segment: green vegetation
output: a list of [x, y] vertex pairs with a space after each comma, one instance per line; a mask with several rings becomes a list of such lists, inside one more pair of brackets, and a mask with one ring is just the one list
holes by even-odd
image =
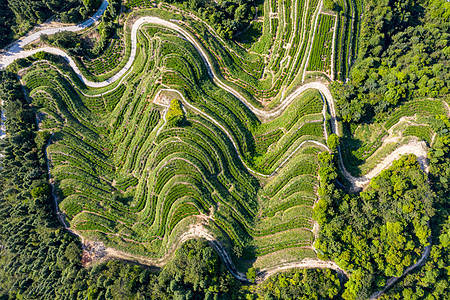
[[[387, 153], [396, 147], [392, 144], [382, 145], [384, 140], [391, 138], [395, 135], [402, 137], [401, 142], [406, 143], [413, 136], [432, 144], [434, 132], [429, 127], [429, 121], [423, 118], [448, 113], [443, 101], [448, 93], [446, 68], [448, 59], [447, 51], [448, 43], [446, 28], [449, 21], [443, 12], [448, 4], [444, 1], [424, 1], [402, 2], [398, 5], [390, 1], [386, 2], [374, 0], [363, 3], [365, 12], [361, 24], [361, 33], [358, 42], [358, 55], [351, 72], [350, 80], [345, 83], [332, 83], [332, 89], [341, 117], [344, 122], [344, 135], [342, 145], [344, 164], [353, 175], [363, 175], [369, 168], [368, 160], [375, 162], [380, 159], [379, 153]], [[418, 126], [406, 128], [406, 125], [398, 125], [402, 118]], [[386, 20], [382, 24], [378, 20]]]
[[0, 11], [2, 12], [0, 18], [0, 48], [4, 47], [18, 37], [26, 34], [32, 27], [45, 21], [49, 18], [53, 16], [60, 19], [63, 23], [77, 23], [84, 19], [99, 7], [101, 1], [85, 1], [77, 0], [73, 1], [67, 0], [37, 0], [33, 1], [21, 0], [2, 0], [0, 3]]
[[124, 45], [122, 40], [118, 38], [113, 38], [115, 39], [111, 39], [110, 43], [103, 52], [99, 55], [94, 55], [90, 57], [81, 56], [82, 61], [86, 68], [91, 74], [96, 75], [101, 75], [106, 73], [112, 70], [117, 67], [118, 63], [123, 59], [124, 51]]
[[389, 136], [389, 131], [391, 131], [391, 136], [395, 135], [403, 137], [404, 142], [411, 137], [415, 137], [427, 142], [430, 146], [434, 132], [432, 128], [433, 118], [436, 115], [446, 114], [447, 109], [441, 100], [427, 100], [414, 100], [404, 103], [389, 113], [383, 115], [383, 119], [370, 123], [363, 123], [359, 124], [353, 123], [344, 126], [344, 136], [342, 140], [341, 148], [345, 165], [349, 171], [356, 175], [361, 175], [367, 172], [367, 162], [376, 158], [375, 156], [389, 147], [395, 147], [395, 144], [384, 145], [384, 149], [380, 148], [383, 143]]
[[338, 7], [336, 7], [336, 3], [332, 0], [324, 0], [323, 2], [324, 8], [325, 8], [329, 10], [334, 10]]
[[405, 269], [418, 260], [425, 246], [429, 246], [430, 229], [426, 226], [434, 214], [433, 201], [434, 197], [424, 175], [419, 168], [416, 157], [412, 155], [406, 156], [396, 162], [388, 169], [372, 180], [369, 187], [358, 195], [344, 195], [335, 189], [333, 182], [337, 175], [333, 162], [333, 155], [326, 153], [321, 153], [321, 167], [319, 171], [321, 182], [320, 192], [321, 197], [314, 210], [315, 217], [321, 226], [320, 236], [315, 245], [320, 253], [319, 257], [332, 258], [344, 269], [353, 271], [343, 296], [346, 299], [368, 298], [372, 292], [382, 289], [387, 279], [393, 276], [398, 277], [402, 275]]
[[[10, 65], [7, 70], [19, 74], [26, 98], [15, 74], [1, 71], [0, 99], [5, 103], [7, 135], [0, 143], [2, 151], [0, 192], [0, 298], [49, 299], [131, 299], [368, 299], [374, 292], [383, 290], [393, 276], [402, 278], [382, 295], [385, 299], [442, 299], [449, 294], [448, 278], [450, 147], [448, 111], [448, 5], [444, 0], [416, 1], [369, 1], [354, 0], [324, 1], [324, 11], [318, 9], [322, 1], [173, 1], [157, 3], [145, 0], [113, 1], [109, 5], [99, 25], [76, 33], [64, 32], [42, 37], [42, 42], [67, 50], [88, 80], [100, 82], [113, 76], [126, 64], [132, 52], [130, 34], [133, 22], [143, 16], [155, 16], [171, 22], [191, 33], [212, 65], [207, 67], [197, 48], [178, 32], [156, 25], [144, 24], [138, 29], [135, 61], [124, 77], [103, 88], [88, 88], [61, 57], [41, 52]], [[403, 156], [371, 181], [362, 192], [351, 194], [341, 189], [348, 185], [337, 160], [341, 155], [345, 168], [355, 175], [364, 175], [384, 157], [401, 145], [418, 140], [426, 141], [431, 165], [428, 177], [421, 171], [415, 155]], [[167, 265], [160, 271], [113, 261], [83, 269], [79, 240], [62, 229], [54, 213], [56, 203], [59, 216], [75, 234], [127, 253], [138, 261], [157, 261]], [[337, 272], [325, 269], [296, 270], [274, 276], [259, 285], [238, 283], [219, 260], [225, 255], [230, 257], [229, 269], [246, 275], [249, 282], [257, 282], [279, 265], [310, 259], [324, 259], [315, 266], [336, 263], [350, 276], [341, 291]], [[302, 83], [305, 71], [311, 71], [306, 80], [319, 80], [319, 71], [343, 81], [330, 83], [336, 99], [338, 126], [343, 125], [343, 136], [331, 133], [332, 105], [324, 104], [324, 94], [313, 90], [288, 98]], [[258, 118], [247, 105], [223, 88], [224, 82], [260, 110], [270, 110], [289, 99], [289, 105], [278, 111]], [[218, 240], [211, 243], [219, 254], [203, 240], [180, 241], [207, 233]], [[99, 5], [99, 1], [74, 2], [84, 7], [83, 14]], [[79, 18], [73, 8], [60, 15], [61, 19]], [[11, 25], [8, 10], [2, 29]], [[423, 258], [423, 266], [412, 267]], [[431, 248], [430, 258], [422, 256]]]
[[100, 34], [100, 39], [95, 45], [91, 52], [95, 55], [100, 54], [105, 48], [109, 42], [109, 38], [113, 36], [116, 30], [117, 25], [116, 20], [119, 14], [121, 6], [121, 0], [109, 0], [107, 9], [105, 11], [102, 16], [101, 22], [97, 28]]
[[341, 288], [338, 276], [335, 272], [328, 269], [305, 269], [301, 270], [294, 270], [268, 278], [265, 282], [259, 285], [251, 287], [250, 291], [256, 295], [247, 294], [247, 299], [333, 299], [337, 299]]
[[128, 8], [148, 8], [153, 7], [155, 3], [153, 1], [149, 0], [128, 0], [126, 1], [125, 2], [125, 6]]
[[412, 116], [419, 114], [422, 116], [432, 116], [440, 114], [445, 114], [446, 110], [444, 105], [442, 101], [428, 100], [420, 100], [418, 101], [411, 101], [406, 103], [402, 105], [391, 114], [390, 114], [385, 123], [385, 127], [387, 130], [389, 129], [400, 120], [401, 117], [405, 117]]
[[168, 0], [165, 2], [170, 3], [175, 2], [181, 4], [183, 8], [194, 11], [199, 16], [210, 24], [221, 38], [227, 39], [231, 39], [236, 32], [245, 28], [255, 16], [255, 8], [253, 5], [253, 1], [248, 0], [242, 1], [230, 1], [219, 3], [214, 1], [194, 0], [196, 1], [176, 0]]
[[332, 48], [333, 39], [334, 23], [336, 17], [330, 15], [320, 14], [319, 17], [319, 21], [312, 48], [311, 53], [309, 64], [307, 70], [310, 71], [322, 71], [330, 75], [334, 72], [331, 68]]
[[[95, 57], [102, 54], [107, 58], [109, 58], [114, 50], [114, 45], [110, 44], [110, 49], [103, 54], [103, 50], [106, 48], [110, 41], [110, 39], [116, 32], [116, 26], [117, 28], [116, 20], [120, 10], [121, 4], [121, 0], [110, 0], [108, 6], [103, 15], [100, 23], [97, 29], [99, 36], [98, 40], [95, 40], [93, 47], [86, 45], [86, 41], [80, 41], [80, 35], [74, 32], [66, 31], [61, 31], [49, 37], [45, 34], [41, 36], [41, 41], [66, 50], [72, 55], [76, 56], [78, 61], [83, 56], [88, 55], [88, 57]], [[106, 65], [102, 67], [99, 72], [98, 68], [94, 68], [94, 74], [102, 73], [111, 68]], [[117, 64], [117, 60], [113, 63]]]
[[[319, 93], [310, 91], [301, 95], [278, 117], [263, 124], [238, 100], [214, 86], [207, 76], [206, 68], [191, 44], [165, 29], [147, 25], [138, 36], [142, 50], [138, 51], [135, 67], [126, 80], [111, 91], [97, 97], [74, 78], [69, 82], [64, 75], [72, 76], [69, 70], [50, 56], [50, 62], [36, 62], [25, 71], [22, 78], [31, 98], [33, 108], [45, 115], [39, 127], [54, 133], [47, 152], [51, 163], [50, 172], [55, 181], [55, 189], [60, 201], [59, 206], [73, 230], [89, 238], [101, 240], [108, 245], [131, 253], [160, 258], [199, 217], [207, 216], [211, 219], [205, 227], [215, 233], [236, 261], [242, 261], [243, 272], [255, 260], [263, 267], [277, 262], [264, 257], [289, 254], [289, 261], [316, 256], [311, 248], [313, 242], [311, 208], [316, 198], [315, 191], [318, 166], [316, 156], [318, 146], [304, 141], [311, 140], [325, 143], [323, 128], [323, 102]], [[173, 99], [166, 115], [167, 126], [161, 116], [162, 110], [152, 103], [156, 96]], [[271, 175], [282, 162], [282, 167], [263, 187], [253, 175], [253, 171]], [[167, 91], [163, 87], [178, 89], [189, 105], [184, 106]], [[264, 215], [256, 215], [260, 208], [264, 210]], [[288, 173], [295, 169], [296, 177]]]
[[327, 142], [328, 147], [333, 151], [335, 151], [339, 145], [339, 137], [338, 135], [333, 133], [328, 137]]
[[[334, 83], [334, 94], [342, 116], [343, 120], [347, 122], [357, 122], [370, 119], [377, 115], [381, 117], [382, 113], [390, 110], [402, 102], [418, 97], [435, 98], [448, 93], [449, 72], [447, 63], [448, 59], [448, 33], [446, 29], [449, 21], [444, 13], [446, 4], [444, 0], [426, 1], [401, 1], [399, 5], [389, 2], [377, 0], [371, 0], [364, 3], [365, 13], [362, 21], [358, 52], [358, 57], [352, 70], [350, 83], [344, 84]], [[380, 19], [387, 20], [380, 25]]]
[[262, 35], [263, 23], [261, 22], [252, 22], [249, 27], [249, 28], [235, 37], [235, 40], [240, 43], [246, 48], [250, 48], [260, 37]]
[[415, 125], [407, 127], [403, 133], [406, 136], [415, 136], [422, 140], [426, 141], [430, 146], [432, 142], [432, 137], [433, 133], [431, 128], [429, 126], [421, 125], [413, 126]]
[[[0, 216], [2, 220], [0, 224], [0, 298], [50, 299], [84, 298], [101, 299], [172, 299], [189, 296], [193, 299], [241, 299], [246, 294], [252, 295], [246, 290], [240, 290], [241, 286], [226, 269], [218, 255], [204, 240], [191, 240], [185, 243], [176, 251], [174, 256], [160, 272], [147, 269], [136, 265], [113, 261], [84, 268], [79, 264], [82, 252], [78, 241], [61, 227], [53, 211], [53, 204], [51, 192], [47, 183], [46, 163], [44, 151], [49, 136], [42, 132], [36, 133], [35, 117], [33, 112], [26, 103], [21, 88], [13, 74], [0, 71], [0, 95], [8, 118], [6, 122], [8, 137], [0, 141], [6, 159], [2, 160], [2, 167], [0, 203], [1, 203]], [[316, 280], [317, 290], [329, 290], [328, 273], [324, 274], [310, 270], [304, 276]], [[124, 185], [135, 178], [120, 183]], [[324, 284], [323, 288], [317, 282]]]
[[172, 99], [168, 110], [166, 115], [167, 121], [170, 126], [180, 126], [185, 120], [185, 116], [181, 103], [178, 99]]
[[[448, 272], [444, 266], [448, 266], [450, 262], [450, 258], [448, 250], [449, 244], [450, 219], [446, 219], [448, 220], [440, 226], [440, 231], [436, 232], [440, 235], [436, 239], [436, 243], [432, 245], [430, 256], [424, 266], [414, 273], [406, 275], [404, 279], [396, 285], [384, 295], [380, 298], [384, 300], [389, 299], [397, 299], [401, 298], [408, 299], [424, 299], [428, 298], [445, 299], [448, 297], [449, 288], [449, 277]], [[448, 211], [444, 214], [448, 215]]]
[[[360, 18], [363, 13], [361, 5], [362, 0], [342, 0], [334, 3], [334, 8], [338, 15], [337, 41], [336, 42], [335, 65], [336, 79], [346, 82], [349, 74], [350, 68], [353, 64], [357, 52], [356, 45], [358, 40], [360, 24]], [[331, 7], [331, 1], [324, 1], [324, 7]]]
[[450, 199], [448, 193], [450, 173], [450, 137], [449, 133], [450, 124], [447, 117], [442, 115], [436, 117], [431, 126], [433, 130], [437, 135], [436, 141], [433, 146], [429, 154], [430, 162], [430, 169], [429, 180], [435, 194], [434, 200], [435, 214], [430, 220], [430, 227], [432, 232], [431, 249], [429, 256], [422, 267], [417, 269], [404, 277], [385, 294], [380, 299], [397, 299], [401, 298], [416, 299], [447, 299], [449, 292], [449, 274], [447, 269], [450, 259], [448, 248], [449, 247], [450, 213], [448, 204]]
[[157, 298], [186, 299], [239, 299], [239, 289], [240, 285], [225, 268], [218, 255], [205, 241], [199, 240], [190, 240], [177, 250], [173, 259], [168, 263], [160, 274], [158, 280], [158, 284], [163, 287], [161, 295], [155, 294], [152, 295]]

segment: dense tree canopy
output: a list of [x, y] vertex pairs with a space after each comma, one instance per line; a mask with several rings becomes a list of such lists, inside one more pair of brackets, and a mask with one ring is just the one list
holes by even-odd
[[449, 3], [444, 0], [423, 1], [419, 0], [369, 0], [364, 2], [364, 13], [358, 45], [358, 57], [352, 69], [350, 80], [347, 84], [334, 83], [333, 87], [336, 100], [344, 122], [359, 122], [366, 119], [370, 119], [375, 115], [381, 115], [402, 101], [408, 100], [414, 97], [439, 97], [447, 94], [449, 90], [450, 72], [448, 62], [450, 58], [450, 34], [448, 29], [450, 24]]
[[338, 299], [339, 293], [341, 289], [339, 279], [337, 273], [329, 269], [303, 269], [299, 270], [292, 270], [288, 272], [279, 274], [271, 277], [261, 284], [253, 287], [252, 291], [255, 295], [248, 295], [248, 299], [308, 299], [312, 300], [321, 299]]
[[429, 154], [430, 160], [430, 183], [436, 194], [434, 204], [436, 212], [434, 217], [431, 220], [431, 225], [433, 236], [431, 252], [429, 257], [424, 266], [411, 274], [407, 275], [404, 279], [393, 287], [382, 299], [448, 299], [450, 292], [450, 274], [447, 269], [450, 264], [450, 208], [449, 204], [450, 198], [449, 188], [450, 170], [450, 122], [446, 116], [437, 116], [432, 128], [437, 132], [438, 137]]
[[434, 196], [420, 168], [414, 155], [408, 155], [397, 161], [388, 169], [372, 180], [369, 187], [358, 195], [349, 195], [335, 189], [332, 180], [335, 176], [333, 172], [332, 155], [324, 152], [321, 161], [321, 198], [315, 208], [315, 216], [321, 226], [320, 239], [315, 243], [321, 257], [334, 259], [343, 269], [353, 271], [343, 297], [347, 299], [365, 299], [375, 290], [382, 288], [389, 277], [402, 275], [403, 271], [419, 258], [425, 246], [429, 245], [430, 230], [427, 224], [434, 213], [433, 204]]
[[174, 99], [170, 101], [172, 102], [171, 103], [167, 112], [166, 119], [170, 126], [178, 126], [180, 125], [185, 121], [185, 117], [181, 103], [178, 99]]
[[190, 240], [178, 249], [174, 258], [164, 269], [159, 276], [159, 283], [161, 287], [161, 295], [155, 294], [158, 297], [163, 295], [167, 296], [171, 299], [239, 299], [239, 285], [225, 267], [217, 253], [204, 241], [200, 240]]

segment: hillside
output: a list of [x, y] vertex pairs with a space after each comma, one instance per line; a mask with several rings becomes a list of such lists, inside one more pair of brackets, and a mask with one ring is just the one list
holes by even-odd
[[[153, 2], [144, 0], [104, 3], [91, 19], [79, 25], [49, 28], [21, 39], [0, 56], [1, 78], [0, 96], [5, 116], [6, 136], [2, 140], [2, 218], [6, 220], [0, 229], [0, 240], [4, 280], [1, 285], [2, 297], [66, 297], [63, 288], [73, 275], [83, 273], [84, 286], [97, 280], [98, 289], [75, 287], [71, 297], [120, 298], [120, 291], [98, 284], [101, 272], [131, 272], [126, 298], [139, 291], [141, 297], [200, 299], [237, 297], [286, 299], [299, 297], [357, 299], [378, 298], [389, 299], [416, 293], [419, 298], [447, 296], [446, 249], [449, 123], [448, 68], [448, 3], [440, 0], [393, 3], [386, 1], [317, 1], [211, 2], [197, 1]], [[40, 288], [37, 273], [57, 277], [63, 274], [56, 287]], [[103, 263], [110, 259], [128, 260], [153, 269], [131, 268], [127, 263]], [[201, 264], [206, 272], [196, 275], [191, 265]], [[38, 263], [29, 268], [26, 256], [36, 257]], [[267, 285], [281, 286], [273, 295]], [[200, 251], [206, 244], [216, 251]], [[84, 8], [99, 5], [84, 1]], [[193, 259], [184, 265], [182, 255]], [[219, 286], [217, 276], [226, 278]]]

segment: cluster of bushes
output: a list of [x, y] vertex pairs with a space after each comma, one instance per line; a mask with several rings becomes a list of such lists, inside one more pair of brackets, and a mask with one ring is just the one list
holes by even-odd
[[163, 287], [162, 292], [174, 299], [240, 299], [239, 292], [240, 285], [227, 270], [218, 255], [205, 241], [199, 240], [190, 240], [178, 249], [173, 260], [167, 264], [159, 276], [159, 283]]
[[63, 49], [67, 50], [70, 55], [83, 55], [83, 49], [80, 42], [79, 37], [75, 32], [67, 31], [61, 31], [49, 36], [46, 34], [41, 34], [40, 38], [42, 42], [50, 44]]
[[90, 13], [98, 9], [102, 1], [103, 0], [77, 0], [75, 6], [71, 5], [71, 8], [66, 11], [61, 12], [59, 15], [61, 22], [66, 23], [77, 23], [82, 20], [87, 18]]
[[114, 35], [116, 31], [117, 25], [116, 21], [119, 15], [121, 6], [121, 0], [111, 0], [107, 2], [110, 3], [109, 4], [102, 17], [102, 22], [98, 25], [98, 30], [100, 34], [100, 40], [96, 43], [95, 47], [91, 51], [93, 55], [98, 55], [105, 49], [109, 42], [109, 39]]
[[6, 0], [1, 0], [0, 3], [0, 11], [2, 12], [0, 15], [0, 48], [2, 48], [12, 41], [14, 36], [13, 37], [14, 32], [11, 27], [14, 26], [15, 18], [13, 11], [8, 7], [8, 1]]
[[429, 153], [430, 165], [429, 181], [435, 195], [434, 200], [435, 215], [430, 221], [430, 225], [432, 233], [432, 243], [430, 255], [425, 262], [424, 266], [407, 275], [382, 297], [383, 300], [390, 299], [446, 299], [450, 293], [450, 275], [447, 268], [450, 264], [450, 208], [449, 204], [450, 200], [450, 193], [448, 192], [450, 187], [450, 122], [447, 116], [439, 115], [435, 119], [431, 124], [433, 131], [437, 133], [436, 139]]

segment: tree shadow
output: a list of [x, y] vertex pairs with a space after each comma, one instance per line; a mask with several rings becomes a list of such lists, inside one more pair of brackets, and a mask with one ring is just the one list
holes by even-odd
[[113, 200], [121, 203], [125, 206], [129, 205], [133, 200], [133, 196], [126, 196], [118, 195], [114, 195]]
[[353, 151], [357, 150], [362, 146], [364, 142], [353, 135], [350, 128], [350, 125], [343, 123], [343, 136], [341, 139], [341, 144], [342, 158], [345, 168], [354, 176], [361, 176], [361, 172], [359, 168], [364, 162], [364, 160], [356, 156]]

